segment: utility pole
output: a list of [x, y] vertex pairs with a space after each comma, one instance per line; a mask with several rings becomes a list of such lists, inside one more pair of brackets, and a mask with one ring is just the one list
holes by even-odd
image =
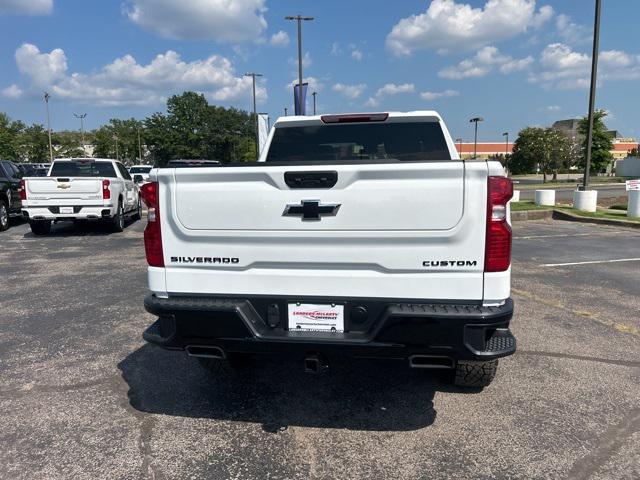
[[116, 160], [119, 160], [119, 156], [118, 139], [118, 135], [116, 134], [114, 134], [115, 143], [116, 151]]
[[252, 77], [253, 99], [253, 109], [255, 125], [255, 133], [256, 155], [258, 159], [260, 155], [259, 146], [259, 131], [257, 111], [256, 100], [256, 77], [261, 77], [263, 74], [255, 73], [245, 73], [245, 76]]
[[88, 113], [79, 114], [75, 114], [74, 112], [74, 116], [79, 119], [80, 119], [81, 133], [82, 148], [85, 155], [86, 156], [85, 144], [84, 125], [84, 118], [86, 118], [87, 114]]
[[474, 145], [474, 159], [477, 158], [477, 139], [478, 127], [478, 123], [483, 121], [485, 120], [481, 117], [475, 117], [469, 120], [469, 122], [475, 124]]
[[599, 47], [600, 26], [601, 8], [601, 0], [595, 0], [595, 7], [594, 32], [593, 42], [592, 59], [591, 78], [589, 104], [588, 121], [587, 146], [586, 153], [586, 162], [584, 174], [582, 190], [586, 190], [588, 186], [590, 171], [590, 167], [592, 152], [593, 131], [594, 125], [594, 114], [596, 90], [597, 74]]
[[316, 115], [316, 98], [317, 92], [314, 91], [312, 94], [313, 98], [313, 114]]
[[303, 86], [302, 59], [302, 21], [310, 21], [314, 20], [314, 17], [304, 17], [300, 15], [295, 16], [286, 16], [285, 19], [288, 20], [297, 20], [298, 53], [298, 66], [299, 80], [298, 84], [299, 88], [298, 94], [298, 110], [299, 114], [302, 114], [303, 108], [302, 90]]
[[50, 95], [45, 90], [44, 95], [44, 99], [46, 106], [47, 123], [48, 135], [49, 146], [50, 158], [50, 162], [53, 163], [53, 158], [52, 137], [51, 128], [49, 108], [49, 101]]
[[458, 149], [460, 159], [462, 159], [462, 143], [463, 139], [462, 138], [458, 138], [454, 141], [458, 142], [459, 146]]
[[142, 156], [141, 141], [140, 133], [140, 129], [141, 128], [137, 127], [137, 134], [138, 146], [139, 152], [140, 164], [142, 164], [143, 160]]

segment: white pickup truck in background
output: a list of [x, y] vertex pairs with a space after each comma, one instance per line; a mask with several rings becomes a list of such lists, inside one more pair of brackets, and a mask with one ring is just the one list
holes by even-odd
[[287, 352], [300, 354], [306, 371], [322, 372], [332, 354], [404, 360], [411, 368], [450, 369], [458, 386], [488, 386], [496, 373], [498, 358], [513, 354], [517, 344], [508, 327], [514, 310], [510, 294], [511, 235], [508, 204], [513, 188], [499, 161], [460, 160], [445, 124], [436, 112], [420, 112], [282, 117], [275, 123], [259, 162], [206, 168], [162, 168], [152, 171], [150, 181], [141, 190], [149, 211], [145, 236], [150, 294], [145, 300], [145, 308], [159, 319], [144, 332], [144, 339], [167, 349], [184, 350], [211, 370], [243, 363], [247, 356]]
[[28, 220], [33, 234], [40, 235], [49, 233], [52, 222], [87, 220], [100, 220], [106, 222], [115, 231], [123, 231], [126, 216], [131, 216], [137, 219], [141, 218], [141, 203], [138, 186], [133, 182], [125, 167], [118, 161], [107, 159], [81, 159], [58, 159], [53, 162], [47, 177], [28, 177], [22, 179], [20, 190], [23, 217]]

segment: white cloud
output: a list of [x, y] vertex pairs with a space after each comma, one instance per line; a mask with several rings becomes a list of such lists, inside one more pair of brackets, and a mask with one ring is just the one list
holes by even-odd
[[406, 93], [411, 93], [415, 92], [415, 88], [414, 84], [407, 83], [403, 84], [397, 84], [389, 83], [378, 89], [374, 95], [368, 99], [365, 105], [375, 107], [379, 105], [382, 99], [388, 96]]
[[550, 105], [543, 108], [548, 112], [557, 112], [561, 110], [561, 107], [557, 105]]
[[269, 43], [272, 46], [281, 47], [285, 47], [289, 45], [290, 39], [288, 33], [281, 30], [271, 36]]
[[572, 22], [570, 17], [564, 14], [561, 14], [556, 17], [556, 29], [558, 34], [567, 44], [574, 45], [588, 44], [592, 42], [592, 30], [584, 26]]
[[[159, 54], [149, 63], [145, 65], [139, 64], [133, 56], [128, 55], [118, 58], [98, 71], [89, 74], [68, 72], [66, 55], [62, 49], [56, 49], [49, 53], [42, 53], [35, 45], [23, 44], [16, 52], [16, 59], [19, 69], [30, 81], [32, 90], [39, 91], [46, 88], [59, 97], [85, 103], [114, 106], [123, 105], [161, 105], [169, 95], [180, 93], [185, 90], [192, 90], [204, 93], [209, 98], [215, 101], [226, 102], [248, 99], [251, 91], [251, 78], [237, 75], [231, 62], [223, 56], [213, 55], [205, 59], [188, 62], [183, 61], [178, 53], [170, 50], [163, 54]], [[266, 97], [266, 90], [261, 81], [257, 87], [257, 96], [262, 102]]]
[[[302, 65], [305, 69], [311, 66], [313, 62], [309, 53], [310, 52], [307, 52], [303, 55], [302, 60]], [[297, 57], [295, 58], [290, 58], [288, 59], [288, 63], [293, 66], [298, 67], [298, 59]]]
[[536, 14], [535, 0], [487, 0], [483, 8], [474, 8], [468, 3], [457, 3], [453, 0], [432, 0], [425, 13], [410, 16], [399, 21], [388, 35], [386, 41], [386, 46], [395, 56], [410, 56], [415, 50], [436, 49], [441, 53], [472, 50], [526, 32], [530, 27], [535, 28], [540, 26], [552, 16], [553, 8], [544, 5]]
[[12, 84], [1, 91], [1, 95], [6, 98], [13, 99], [17, 99], [21, 97], [23, 93], [22, 89], [17, 85], [16, 84]]
[[428, 101], [432, 101], [443, 98], [449, 98], [454, 97], [459, 95], [459, 92], [455, 90], [447, 90], [439, 92], [432, 92], [428, 91], [420, 93], [420, 97], [424, 100]]
[[498, 68], [501, 73], [507, 74], [523, 70], [529, 67], [534, 61], [533, 57], [529, 56], [521, 59], [515, 59], [507, 55], [501, 54], [497, 48], [492, 46], [486, 46], [478, 51], [474, 57], [462, 61], [455, 66], [445, 68], [437, 73], [441, 78], [454, 79], [477, 78], [485, 76], [491, 72], [494, 68]]
[[257, 41], [268, 25], [263, 15], [266, 9], [264, 0], [129, 0], [125, 7], [125, 14], [133, 22], [141, 27], [162, 37], [182, 39], [212, 40], [235, 43]]
[[338, 83], [332, 86], [332, 90], [342, 95], [346, 98], [352, 100], [356, 99], [362, 95], [366, 89], [367, 85], [363, 83], [361, 84], [349, 85]]
[[351, 57], [356, 60], [358, 61], [362, 60], [363, 56], [363, 54], [360, 50], [356, 48], [351, 51]]
[[334, 42], [332, 45], [330, 53], [335, 56], [340, 55], [342, 52], [342, 50], [339, 43], [338, 42]]
[[0, 0], [0, 14], [10, 14], [33, 15], [48, 15], [52, 13], [53, 9], [53, 0]]
[[[540, 84], [543, 88], [564, 89], [589, 88], [590, 83], [591, 58], [588, 54], [575, 51], [566, 44], [554, 43], [546, 46], [540, 56], [538, 70], [529, 76], [529, 82]], [[640, 55], [633, 55], [617, 50], [601, 51], [599, 58], [599, 68], [598, 75], [599, 81], [612, 80], [635, 80], [640, 79]]]

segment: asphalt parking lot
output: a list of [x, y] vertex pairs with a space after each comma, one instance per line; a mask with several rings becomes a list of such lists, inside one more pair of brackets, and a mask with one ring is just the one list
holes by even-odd
[[48, 237], [33, 237], [25, 223], [0, 234], [0, 479], [68, 478], [79, 479], [182, 478], [407, 478], [505, 478], [640, 479], [640, 230], [556, 221], [518, 222], [514, 226], [513, 296], [518, 309], [511, 328], [518, 339], [518, 354], [501, 361], [496, 381], [482, 392], [469, 392], [449, 386], [441, 377], [395, 365], [340, 361], [324, 376], [305, 376], [299, 363], [275, 359], [256, 366], [253, 375], [233, 378], [212, 378], [185, 354], [162, 351], [143, 342], [140, 334], [152, 320], [141, 305], [146, 292], [145, 260], [142, 244], [142, 221], [128, 226], [124, 233], [110, 234], [96, 226], [80, 230], [57, 225]]

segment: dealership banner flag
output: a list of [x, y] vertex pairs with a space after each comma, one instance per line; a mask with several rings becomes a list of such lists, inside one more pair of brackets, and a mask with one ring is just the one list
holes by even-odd
[[[295, 115], [306, 115], [306, 96], [308, 88], [308, 83], [302, 83], [302, 94], [301, 92], [302, 100], [301, 102], [298, 100], [300, 95], [300, 85], [296, 84], [294, 87], [294, 97]], [[299, 110], [301, 106], [301, 112]]]

